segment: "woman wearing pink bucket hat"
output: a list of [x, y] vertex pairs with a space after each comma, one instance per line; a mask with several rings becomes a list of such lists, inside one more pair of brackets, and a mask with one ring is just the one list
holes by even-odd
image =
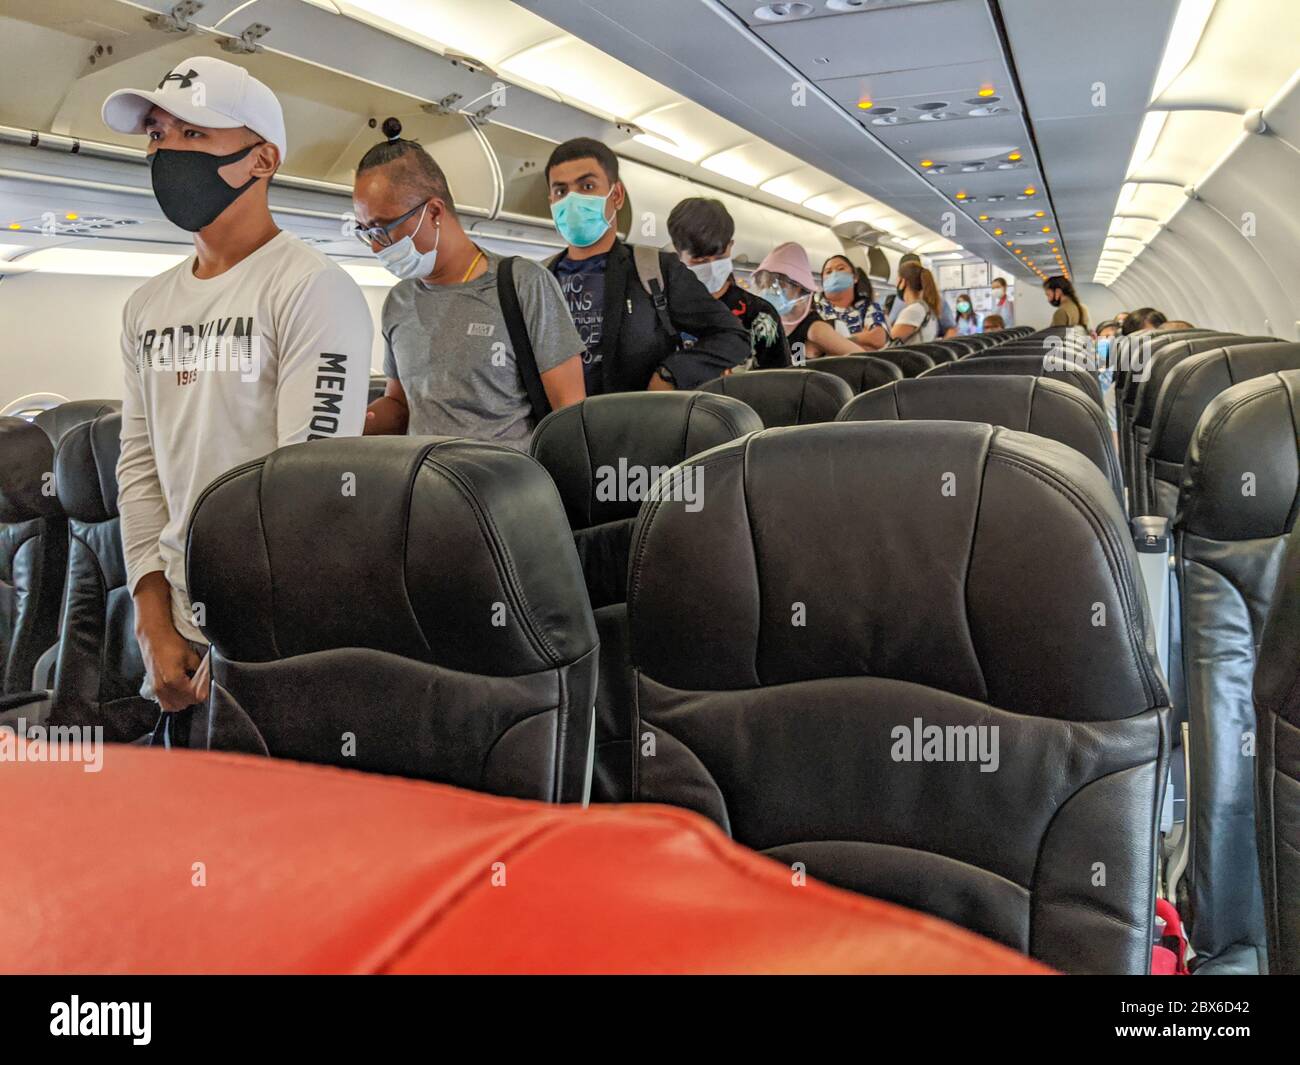
[[805, 249], [797, 243], [787, 242], [775, 247], [759, 265], [753, 276], [754, 291], [772, 303], [780, 315], [789, 341], [794, 364], [799, 365], [807, 360], [824, 356], [853, 355], [866, 354], [865, 349], [840, 334], [817, 314], [813, 305], [816, 284]]

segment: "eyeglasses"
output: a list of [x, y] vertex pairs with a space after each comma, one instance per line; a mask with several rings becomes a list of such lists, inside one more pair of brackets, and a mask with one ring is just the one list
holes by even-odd
[[354, 224], [352, 231], [359, 241], [369, 247], [376, 244], [382, 247], [390, 247], [393, 243], [392, 232], [397, 228], [412, 218], [417, 212], [427, 208], [428, 200], [417, 205], [391, 223], [365, 227], [358, 224]]

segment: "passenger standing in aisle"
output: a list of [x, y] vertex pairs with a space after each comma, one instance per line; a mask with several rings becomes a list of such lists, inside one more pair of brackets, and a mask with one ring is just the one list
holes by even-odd
[[[335, 262], [276, 225], [269, 208], [268, 187], [288, 151], [283, 113], [274, 93], [240, 66], [203, 55], [180, 63], [154, 90], [118, 90], [105, 99], [103, 122], [117, 132], [147, 135], [151, 185], [164, 216], [193, 235], [194, 255], [143, 284], [126, 303], [121, 344], [125, 376], [117, 498], [126, 571], [146, 678], [140, 694], [168, 712], [183, 711], [208, 699], [209, 656], [188, 596], [185, 547], [188, 518], [199, 495], [218, 475], [291, 442], [360, 435], [368, 387], [372, 329], [369, 309], [359, 287]], [[160, 733], [185, 743], [188, 722], [164, 716]], [[114, 729], [146, 733], [149, 722], [117, 722]]]
[[864, 354], [864, 349], [846, 337], [840, 335], [833, 326], [821, 318], [814, 309], [815, 281], [805, 249], [797, 243], [788, 242], [778, 246], [763, 259], [753, 276], [755, 289], [769, 301], [779, 314], [788, 339], [794, 364], [801, 365], [807, 360], [825, 356]]
[[889, 337], [884, 314], [874, 300], [874, 295], [869, 279], [865, 279], [846, 257], [837, 255], [827, 259], [821, 268], [822, 293], [815, 301], [816, 310], [822, 319], [832, 324], [839, 333], [867, 351], [879, 350], [888, 343]]
[[935, 340], [939, 332], [939, 312], [940, 298], [932, 273], [917, 262], [909, 262], [900, 269], [903, 307], [892, 330], [892, 338], [900, 344], [907, 345], [926, 343]]
[[547, 263], [558, 279], [585, 348], [583, 359], [587, 394], [648, 390], [691, 389], [742, 364], [751, 356], [749, 332], [674, 254], [648, 248], [635, 248], [619, 239], [613, 222], [626, 199], [616, 156], [604, 143], [588, 138], [578, 138], [559, 145], [549, 157], [545, 171], [553, 220], [568, 249]]
[[354, 196], [359, 238], [400, 281], [389, 293], [383, 308], [385, 395], [369, 405], [365, 432], [369, 435], [399, 434], [464, 436], [527, 450], [534, 424], [547, 412], [584, 399], [580, 341], [557, 283], [540, 264], [527, 259], [504, 260], [476, 246], [461, 226], [444, 172], [418, 142], [400, 139], [401, 123], [391, 117], [382, 126], [387, 139], [371, 148], [358, 165]]
[[680, 201], [669, 214], [667, 225], [675, 248], [682, 261], [749, 332], [752, 355], [742, 368], [782, 368], [791, 366], [790, 350], [779, 316], [771, 304], [756, 294], [743, 289], [736, 283], [731, 256], [734, 244], [734, 220], [719, 199], [693, 197]]

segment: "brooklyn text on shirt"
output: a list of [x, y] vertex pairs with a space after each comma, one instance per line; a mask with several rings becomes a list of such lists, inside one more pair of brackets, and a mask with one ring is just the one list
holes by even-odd
[[234, 373], [247, 382], [260, 378], [263, 363], [262, 336], [255, 330], [253, 317], [232, 317], [215, 318], [204, 323], [172, 325], [146, 329], [136, 335], [136, 372], [148, 369], [156, 373], [176, 373], [178, 386], [194, 383], [199, 372]]

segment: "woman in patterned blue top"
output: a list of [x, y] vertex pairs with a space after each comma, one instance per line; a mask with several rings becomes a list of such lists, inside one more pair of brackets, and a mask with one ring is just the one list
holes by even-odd
[[816, 311], [821, 318], [834, 326], [837, 332], [869, 351], [882, 349], [889, 341], [885, 317], [878, 304], [874, 302], [871, 281], [844, 256], [836, 255], [826, 259], [821, 270], [822, 292], [817, 296]]

